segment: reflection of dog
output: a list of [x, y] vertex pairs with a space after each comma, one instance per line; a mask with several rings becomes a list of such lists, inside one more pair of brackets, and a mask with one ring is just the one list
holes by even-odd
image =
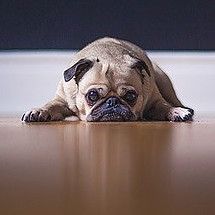
[[143, 50], [132, 43], [121, 40], [110, 38], [104, 38], [95, 41], [87, 46], [75, 55], [69, 67], [64, 73], [64, 79], [60, 81], [55, 98], [51, 101], [47, 103], [44, 107], [26, 112], [23, 116], [22, 120], [26, 122], [47, 121], [62, 120], [66, 117], [71, 116], [77, 116], [80, 120], [93, 121], [133, 121], [146, 119], [151, 120], [185, 121], [192, 120], [193, 110], [183, 106], [176, 96], [172, 85], [166, 74], [157, 66], [153, 65]]

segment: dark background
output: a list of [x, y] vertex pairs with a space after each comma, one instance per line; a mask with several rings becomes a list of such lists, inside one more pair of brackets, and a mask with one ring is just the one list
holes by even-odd
[[77, 1], [67, 0], [50, 1], [28, 0], [0, 0], [0, 50], [21, 49], [79, 49], [87, 43], [104, 36], [110, 36], [125, 39], [133, 42], [148, 50], [215, 50], [215, 2], [212, 0], [170, 1], [156, 1], [152, 0], [144, 1], [113, 1], [109, 0], [103, 1], [85, 1], [81, 0]]

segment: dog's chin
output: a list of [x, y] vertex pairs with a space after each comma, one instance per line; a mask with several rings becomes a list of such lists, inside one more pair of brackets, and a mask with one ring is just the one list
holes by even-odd
[[130, 110], [123, 108], [117, 107], [119, 108], [101, 109], [103, 108], [95, 110], [97, 111], [92, 111], [87, 117], [87, 121], [96, 122], [120, 122], [131, 121], [135, 121], [135, 116]]
[[132, 121], [132, 118], [123, 116], [123, 115], [116, 113], [113, 112], [113, 113], [104, 114], [102, 117], [97, 120], [97, 121], [106, 122], [110, 121], [115, 122], [130, 121]]

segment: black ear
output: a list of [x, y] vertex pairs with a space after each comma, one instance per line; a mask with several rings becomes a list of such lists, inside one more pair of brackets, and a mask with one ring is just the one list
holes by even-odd
[[93, 66], [93, 62], [87, 59], [82, 59], [80, 60], [75, 64], [71, 67], [65, 71], [64, 72], [64, 78], [67, 83], [69, 81], [73, 78], [73, 76], [77, 84], [79, 81], [88, 70]]
[[149, 68], [145, 62], [144, 61], [137, 58], [135, 59], [137, 60], [132, 66], [132, 68], [136, 68], [142, 75], [143, 71], [144, 69], [148, 75], [151, 76], [149, 69]]

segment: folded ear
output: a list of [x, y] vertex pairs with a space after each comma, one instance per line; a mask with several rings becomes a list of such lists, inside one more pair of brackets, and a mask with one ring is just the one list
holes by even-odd
[[65, 71], [64, 72], [64, 79], [66, 82], [70, 81], [74, 76], [74, 78], [77, 84], [79, 81], [88, 70], [93, 66], [93, 62], [87, 59], [82, 59], [80, 60], [75, 64], [71, 67]]
[[150, 76], [151, 76], [149, 68], [145, 62], [144, 61], [137, 58], [135, 58], [136, 61], [134, 63], [131, 67], [132, 68], [137, 69], [140, 73], [144, 75], [144, 71]]

